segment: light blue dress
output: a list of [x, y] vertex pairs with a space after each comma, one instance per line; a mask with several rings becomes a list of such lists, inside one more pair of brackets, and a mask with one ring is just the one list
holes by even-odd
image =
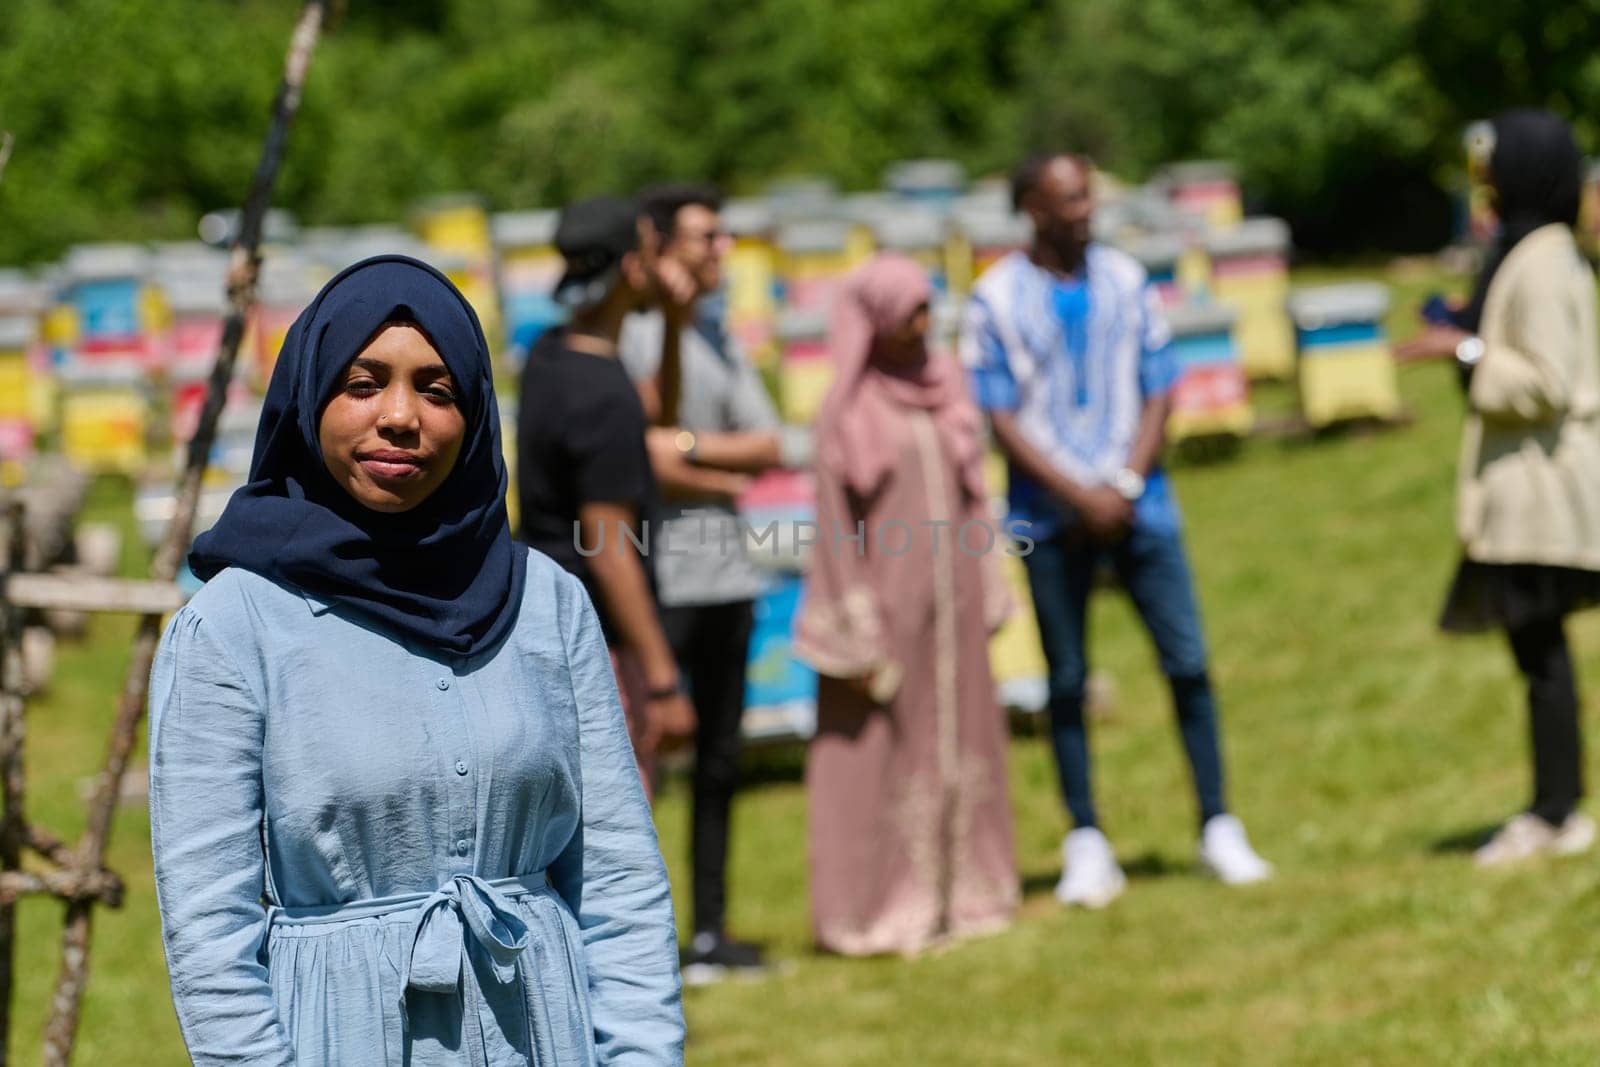
[[155, 662], [151, 688], [151, 809], [157, 890], [174, 999], [185, 1041], [196, 1065], [315, 1066], [681, 1064], [684, 1035], [674, 922], [668, 883], [595, 613], [580, 583], [543, 556], [531, 552], [520, 619], [502, 646], [472, 658], [444, 656], [403, 641], [309, 595], [238, 568], [222, 571], [171, 620]]

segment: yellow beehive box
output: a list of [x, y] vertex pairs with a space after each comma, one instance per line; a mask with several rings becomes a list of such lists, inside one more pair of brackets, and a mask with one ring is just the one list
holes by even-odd
[[74, 388], [64, 396], [62, 407], [62, 444], [64, 454], [74, 463], [90, 471], [137, 474], [147, 463], [145, 439], [148, 405], [144, 397], [133, 388], [102, 388]]
[[1211, 265], [1211, 292], [1215, 299], [1238, 313], [1234, 331], [1241, 366], [1250, 379], [1286, 381], [1293, 377], [1296, 351], [1294, 328], [1286, 307], [1289, 293], [1288, 255], [1291, 239], [1288, 225], [1276, 217], [1251, 218], [1228, 230], [1211, 232], [1206, 242]]
[[1296, 290], [1291, 296], [1289, 306], [1295, 323], [1299, 348], [1298, 374], [1302, 413], [1310, 426], [1318, 428], [1353, 419], [1393, 419], [1402, 412], [1394, 362], [1380, 322], [1390, 303], [1386, 288], [1377, 283], [1356, 283]]

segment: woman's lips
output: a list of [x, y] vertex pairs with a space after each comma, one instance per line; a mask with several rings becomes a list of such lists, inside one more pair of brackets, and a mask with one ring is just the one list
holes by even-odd
[[422, 472], [424, 464], [421, 458], [415, 454], [396, 450], [380, 450], [374, 452], [357, 454], [358, 461], [369, 474], [376, 478], [386, 480], [398, 480], [416, 477]]

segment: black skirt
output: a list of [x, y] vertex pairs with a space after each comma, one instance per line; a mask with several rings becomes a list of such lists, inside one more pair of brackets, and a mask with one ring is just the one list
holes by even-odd
[[1441, 617], [1441, 628], [1451, 632], [1478, 632], [1495, 629], [1514, 630], [1535, 622], [1562, 618], [1579, 609], [1600, 603], [1600, 572], [1571, 567], [1535, 564], [1489, 563], [1463, 559], [1454, 579]]

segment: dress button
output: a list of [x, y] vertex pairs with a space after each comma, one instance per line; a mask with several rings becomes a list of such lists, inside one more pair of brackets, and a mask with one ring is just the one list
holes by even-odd
[[454, 765], [455, 770], [458, 775], [466, 775], [468, 772], [468, 764], [463, 760], [458, 759]]
[[456, 850], [459, 855], [464, 856], [468, 853], [470, 845], [469, 841], [463, 838], [456, 842]]
[[437, 688], [442, 691], [448, 690], [450, 684], [447, 678], [442, 677], [437, 680]]

